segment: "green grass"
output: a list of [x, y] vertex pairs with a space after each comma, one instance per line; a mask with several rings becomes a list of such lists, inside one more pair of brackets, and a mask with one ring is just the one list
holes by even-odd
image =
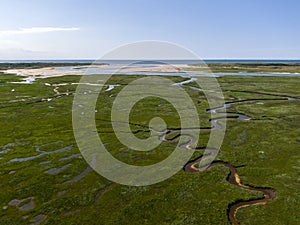
[[[160, 183], [144, 187], [128, 187], [111, 182], [92, 171], [77, 182], [66, 183], [86, 169], [88, 165], [81, 156], [63, 161], [59, 159], [79, 152], [73, 135], [72, 124], [72, 103], [76, 85], [59, 86], [59, 92], [69, 91], [70, 95], [63, 95], [58, 98], [51, 87], [45, 86], [45, 82], [53, 84], [79, 82], [80, 76], [69, 76], [40, 79], [30, 85], [8, 83], [21, 79], [17, 76], [0, 74], [0, 147], [0, 151], [9, 150], [0, 154], [0, 224], [28, 224], [36, 216], [42, 214], [48, 216], [42, 224], [225, 224], [229, 224], [226, 213], [228, 204], [241, 199], [245, 200], [261, 197], [260, 193], [245, 190], [229, 184], [226, 180], [228, 170], [223, 167], [215, 167], [203, 172], [191, 174], [181, 170], [174, 176]], [[271, 187], [276, 190], [277, 198], [265, 205], [250, 206], [239, 210], [237, 216], [241, 224], [299, 224], [299, 192], [300, 156], [299, 152], [300, 142], [300, 101], [286, 101], [287, 97], [300, 97], [299, 87], [300, 77], [218, 77], [226, 102], [254, 99], [251, 101], [231, 106], [227, 111], [244, 114], [251, 117], [251, 121], [239, 121], [233, 118], [228, 119], [226, 135], [217, 159], [229, 162], [235, 166], [245, 165], [237, 169], [243, 183], [261, 187]], [[109, 111], [116, 95], [127, 84], [141, 76], [121, 76], [113, 76], [107, 83], [121, 85], [109, 92], [102, 93], [97, 102], [96, 124], [102, 141], [109, 143], [106, 148], [118, 159], [134, 165], [147, 165], [160, 161], [169, 155], [175, 147], [176, 143], [162, 143], [158, 148], [148, 152], [136, 152], [121, 144], [114, 134], [110, 120]], [[152, 117], [162, 115], [169, 127], [180, 128], [178, 116], [172, 106], [162, 99], [149, 98], [136, 104], [131, 113], [130, 119], [132, 132], [139, 138], [147, 138], [149, 134], [148, 124]], [[203, 94], [185, 87], [196, 106], [199, 114], [201, 127], [209, 127], [209, 114], [205, 112], [208, 106]], [[14, 206], [8, 206], [8, 202], [14, 199], [23, 199], [34, 196], [35, 208], [29, 211], [20, 211]], [[26, 157], [39, 154], [34, 150], [37, 145], [42, 151], [49, 152], [68, 146], [74, 146], [68, 150], [46, 155], [29, 161], [8, 163], [10, 159]], [[59, 168], [71, 162], [69, 167], [57, 174], [48, 175], [44, 172], [51, 168]], [[205, 146], [210, 132], [205, 131], [200, 134], [199, 148]], [[176, 82], [185, 79], [178, 77], [169, 77]], [[53, 98], [48, 102], [40, 99]], [[39, 164], [48, 160], [49, 164]], [[194, 158], [202, 153], [196, 152]], [[162, 107], [154, 107], [161, 103]]]
[[276, 73], [299, 73], [300, 71], [300, 63], [292, 63], [294, 62], [286, 63], [274, 63], [276, 62], [266, 63], [262, 62], [262, 63], [253, 62], [253, 63], [249, 62], [251, 63], [207, 63], [207, 66], [204, 66], [204, 64], [191, 64], [187, 67], [183, 68], [183, 70], [190, 71], [207, 71], [207, 67], [213, 72], [251, 72], [255, 73], [257, 72], [259, 73], [264, 72], [271, 73], [269, 72]]

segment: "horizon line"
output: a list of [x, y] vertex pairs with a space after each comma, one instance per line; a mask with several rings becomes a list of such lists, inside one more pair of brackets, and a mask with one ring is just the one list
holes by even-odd
[[47, 58], [43, 59], [0, 59], [0, 61], [64, 61], [62, 60], [71, 61], [82, 60], [101, 61], [126, 61], [141, 60], [148, 61], [159, 60], [178, 61], [199, 61], [204, 60], [202, 61], [209, 60], [277, 60], [275, 61], [282, 60], [300, 60], [300, 58], [213, 58], [193, 59], [105, 59], [85, 58], [52, 58], [46, 59]]

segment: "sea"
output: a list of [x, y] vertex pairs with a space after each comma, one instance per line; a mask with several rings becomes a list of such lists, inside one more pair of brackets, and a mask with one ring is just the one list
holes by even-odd
[[[156, 59], [158, 60], [140, 60], [144, 62], [142, 63], [147, 63], [147, 61], [150, 63], [154, 61], [157, 61], [170, 64], [192, 64], [204, 62], [207, 63], [261, 63], [300, 63], [300, 59], [215, 59], [193, 60], [162, 60]], [[90, 59], [66, 59], [54, 60], [48, 59], [50, 60], [0, 60], [0, 63], [54, 63], [92, 63], [96, 61], [96, 60]], [[101, 63], [114, 64], [129, 64], [133, 62], [136, 62], [136, 60], [97, 60], [97, 62]]]

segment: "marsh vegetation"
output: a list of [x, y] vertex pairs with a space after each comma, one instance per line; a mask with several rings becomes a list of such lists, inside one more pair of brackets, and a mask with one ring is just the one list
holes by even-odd
[[[96, 224], [228, 224], [227, 209], [233, 203], [263, 197], [260, 192], [243, 189], [229, 184], [226, 180], [229, 170], [219, 165], [199, 173], [187, 173], [183, 170], [167, 180], [154, 185], [142, 187], [132, 187], [116, 184], [102, 177], [92, 170], [82, 157], [77, 147], [72, 128], [72, 108], [73, 96], [80, 78], [79, 76], [68, 76], [40, 79], [30, 84], [16, 84], [11, 82], [20, 81], [20, 77], [14, 75], [0, 74], [0, 134], [0, 178], [0, 224], [91, 224], [91, 220]], [[240, 102], [231, 106], [226, 110], [230, 112], [224, 141], [216, 160], [228, 162], [235, 166], [242, 183], [253, 186], [271, 188], [276, 191], [277, 198], [265, 205], [254, 205], [239, 209], [236, 219], [242, 224], [299, 224], [300, 220], [298, 210], [300, 206], [299, 176], [300, 172], [300, 100], [293, 100], [300, 97], [300, 77], [246, 77], [233, 76], [218, 78], [225, 98], [225, 102]], [[120, 143], [114, 134], [110, 120], [109, 112], [115, 97], [122, 88], [140, 76], [125, 76], [119, 75], [111, 78], [105, 85], [120, 85], [100, 94], [96, 107], [96, 123], [100, 137], [113, 156], [127, 163], [138, 165], [148, 165], [162, 160], [172, 152], [176, 143], [164, 142], [152, 151], [146, 152], [133, 151]], [[149, 134], [148, 122], [155, 116], [162, 116], [169, 128], [180, 129], [180, 122], [175, 110], [167, 101], [157, 98], [148, 98], [134, 107], [130, 118], [131, 130], [138, 138], [147, 138]], [[211, 127], [207, 101], [204, 94], [188, 87], [197, 87], [197, 83], [193, 82], [182, 86], [193, 100], [199, 113], [201, 127]], [[200, 140], [194, 148], [205, 148], [210, 133], [207, 129], [200, 133]], [[247, 116], [251, 120], [236, 120], [239, 114]], [[170, 77], [176, 83], [187, 79], [179, 77]], [[196, 151], [191, 160], [201, 156], [201, 151]], [[174, 133], [169, 139], [173, 138], [178, 134]]]

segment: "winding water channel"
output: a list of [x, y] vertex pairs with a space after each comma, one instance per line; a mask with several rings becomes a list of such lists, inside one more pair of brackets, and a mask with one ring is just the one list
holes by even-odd
[[[237, 201], [230, 204], [228, 206], [227, 214], [229, 222], [233, 225], [238, 225], [239, 223], [236, 217], [237, 212], [239, 208], [260, 204], [265, 204], [272, 200], [276, 198], [276, 194], [275, 190], [271, 188], [261, 187], [257, 187], [249, 185], [243, 184], [240, 179], [235, 166], [234, 166], [228, 162], [220, 161], [214, 161], [206, 168], [209, 169], [215, 166], [223, 166], [229, 168], [229, 173], [227, 177], [227, 180], [230, 184], [235, 185], [241, 188], [253, 191], [260, 192], [264, 195], [262, 198], [253, 199], [241, 201]], [[174, 133], [179, 132], [182, 130], [196, 129], [194, 128], [183, 128], [185, 129], [168, 130], [163, 133], [160, 137], [161, 142], [174, 142], [178, 141], [180, 137], [185, 136], [189, 138], [189, 141], [179, 147], [189, 150], [194, 149], [190, 146], [195, 142], [193, 136], [186, 134], [179, 134], [172, 138], [168, 140], [166, 137]], [[183, 168], [185, 172], [190, 173], [203, 171], [199, 167], [199, 162], [206, 157], [218, 154], [218, 150], [211, 148], [211, 149], [199, 149], [203, 151], [209, 150], [210, 154], [208, 155], [203, 155], [185, 164]], [[252, 100], [247, 100], [232, 102], [224, 104], [224, 106], [212, 109], [207, 110], [207, 112], [212, 113], [223, 113], [217, 111], [225, 110], [234, 104], [238, 104], [243, 103], [252, 102], [255, 100], [251, 99]], [[217, 122], [221, 118], [211, 119], [210, 122], [213, 127], [208, 129], [219, 129], [223, 126]], [[239, 116], [235, 119], [242, 120], [250, 120], [250, 118], [246, 116], [241, 114], [236, 114]], [[287, 98], [286, 100], [297, 100], [295, 99]], [[279, 100], [285, 100], [284, 98]], [[193, 150], [199, 150], [198, 148]], [[270, 100], [275, 100], [273, 99], [267, 99]]]
[[[228, 205], [227, 215], [229, 220], [232, 225], [239, 225], [238, 221], [236, 217], [237, 212], [240, 208], [260, 204], [265, 204], [276, 198], [276, 194], [275, 190], [271, 188], [259, 187], [243, 184], [240, 179], [236, 167], [228, 162], [220, 161], [214, 161], [206, 168], [209, 169], [215, 166], [223, 166], [229, 169], [229, 173], [226, 180], [231, 184], [239, 187], [245, 189], [262, 193], [263, 197], [260, 198], [234, 202]], [[166, 139], [170, 135], [184, 130], [199, 129], [201, 128], [183, 128], [179, 129], [167, 130], [159, 137], [162, 142], [177, 142], [180, 138], [184, 136], [189, 138], [189, 141], [179, 146], [187, 150], [193, 150], [192, 146], [195, 142], [194, 137], [188, 134], [179, 134], [170, 139]], [[209, 149], [193, 149], [203, 151], [208, 150], [210, 154], [203, 155], [188, 163], [183, 166], [184, 171], [188, 173], [200, 172], [199, 162], [209, 156], [214, 156], [218, 154], [218, 150], [213, 148]], [[286, 99], [282, 98], [272, 99], [258, 99], [244, 100], [233, 102], [229, 102], [220, 107], [207, 110], [208, 113], [224, 115], [226, 118], [225, 110], [234, 104], [247, 103], [252, 103], [258, 100], [285, 100], [289, 101], [294, 100], [299, 100], [299, 98], [295, 98], [287, 97]], [[9, 162], [23, 162], [44, 156], [49, 154], [67, 151], [72, 149], [72, 145], [51, 152], [41, 151], [38, 146], [36, 149], [37, 155], [21, 158], [15, 158], [10, 160]], [[217, 122], [223, 118], [217, 118], [209, 120], [212, 126], [211, 128], [206, 128], [207, 130], [218, 129], [222, 129], [222, 124]], [[83, 172], [66, 183], [75, 182], [85, 176], [89, 172], [93, 170], [88, 166]], [[56, 97], [60, 97], [62, 95], [69, 95], [69, 92], [63, 93], [59, 92], [59, 86], [67, 85], [69, 84], [62, 84], [58, 85], [53, 85]], [[71, 164], [68, 164], [60, 168], [53, 168], [46, 171], [48, 174], [57, 173]], [[248, 120], [252, 119], [245, 115], [236, 113], [227, 113], [228, 114], [232, 114], [237, 115], [235, 119], [242, 120]], [[180, 86], [193, 82], [196, 79], [192, 79], [174, 84]], [[67, 160], [77, 156], [80, 154], [76, 154], [60, 159], [63, 160]], [[194, 90], [201, 91], [198, 87], [186, 86], [189, 88]], [[116, 85], [109, 85], [106, 91], [112, 90]], [[52, 101], [51, 97], [46, 99], [42, 99], [41, 101]], [[1, 153], [6, 153], [4, 149]], [[97, 84], [88, 84], [92, 86]], [[47, 163], [50, 161], [46, 161], [43, 163]]]

